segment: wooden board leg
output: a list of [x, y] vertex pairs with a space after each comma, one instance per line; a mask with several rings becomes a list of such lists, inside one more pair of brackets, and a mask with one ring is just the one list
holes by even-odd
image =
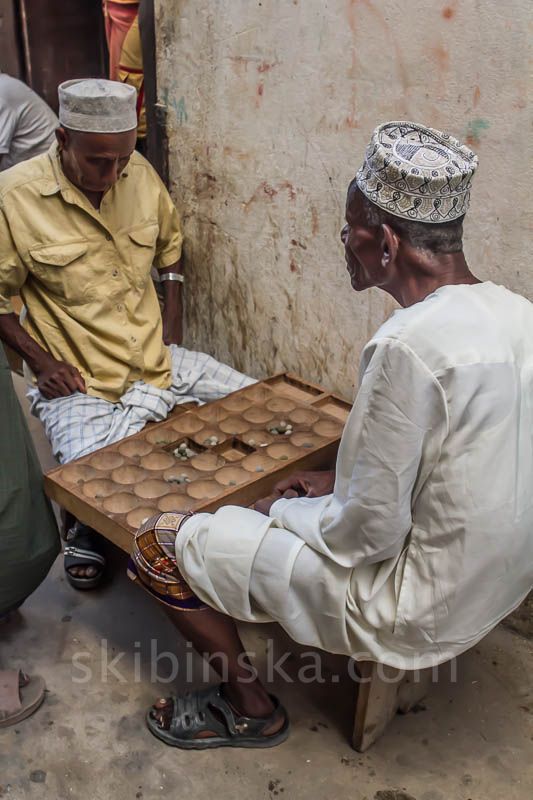
[[429, 690], [432, 676], [432, 668], [420, 670], [407, 673], [398, 690], [398, 712], [406, 714], [425, 698]]
[[391, 667], [373, 662], [361, 662], [356, 665], [360, 680], [357, 693], [353, 737], [353, 748], [360, 752], [367, 750], [381, 735], [397, 712], [407, 713], [426, 696], [431, 682], [432, 670], [428, 669], [409, 672], [401, 671]]
[[353, 748], [360, 752], [366, 751], [380, 736], [396, 713], [398, 700], [398, 688], [403, 676], [397, 669], [373, 662], [361, 662], [357, 666], [360, 678], [357, 695], [353, 737]]

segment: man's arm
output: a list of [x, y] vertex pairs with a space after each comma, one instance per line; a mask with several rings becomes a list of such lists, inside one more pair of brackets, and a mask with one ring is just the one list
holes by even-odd
[[[182, 282], [166, 280], [162, 282], [164, 303], [162, 315], [163, 325], [163, 339], [166, 345], [173, 344], [181, 344], [183, 336], [183, 311]], [[182, 274], [182, 259], [181, 258], [176, 263], [164, 268], [158, 270], [160, 276], [170, 273]]]
[[[154, 170], [153, 175], [159, 187], [158, 217], [159, 231], [156, 247], [155, 265], [161, 277], [171, 272], [182, 275], [182, 235], [179, 215], [166, 188]], [[163, 337], [166, 344], [180, 344], [182, 340], [182, 294], [183, 290], [181, 282], [177, 280], [172, 281], [168, 280], [162, 282], [163, 289], [164, 305], [162, 316], [163, 322]]]
[[66, 363], [57, 360], [43, 349], [22, 327], [15, 313], [1, 313], [0, 318], [0, 339], [8, 345], [22, 357], [36, 376], [38, 388], [47, 399], [51, 399], [69, 395], [77, 391], [85, 393], [86, 389], [84, 379], [76, 368]]
[[86, 392], [85, 382], [75, 367], [56, 360], [35, 341], [22, 327], [17, 316], [12, 310], [10, 298], [17, 294], [28, 278], [28, 270], [19, 255], [13, 239], [9, 223], [4, 210], [0, 207], [0, 338], [24, 359], [37, 377], [38, 386], [43, 395], [48, 399], [69, 395], [76, 391]]
[[269, 513], [283, 527], [295, 532], [312, 547], [343, 566], [352, 567], [361, 562], [373, 563], [398, 556], [412, 527], [412, 509], [416, 499], [415, 486], [422, 486], [438, 460], [442, 444], [447, 432], [447, 406], [442, 387], [421, 359], [407, 345], [392, 339], [381, 339], [366, 351], [366, 364], [358, 394], [344, 432], [339, 452], [334, 494], [321, 498], [300, 497], [279, 499]]

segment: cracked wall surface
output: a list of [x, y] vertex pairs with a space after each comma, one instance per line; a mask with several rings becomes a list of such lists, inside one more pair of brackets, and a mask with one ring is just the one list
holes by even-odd
[[394, 300], [376, 289], [358, 296], [351, 291], [339, 238], [347, 186], [358, 167], [373, 127], [386, 119], [412, 119], [447, 130], [466, 141], [481, 156], [466, 233], [466, 252], [473, 270], [481, 278], [505, 284], [533, 299], [533, 274], [529, 254], [528, 222], [531, 218], [531, 111], [527, 108], [530, 7], [528, 0], [431, 0], [193, 0], [156, 0], [159, 100], [167, 106], [171, 191], [184, 221], [187, 280], [187, 346], [205, 350], [257, 377], [289, 369], [352, 396], [360, 351], [366, 341], [395, 308]]

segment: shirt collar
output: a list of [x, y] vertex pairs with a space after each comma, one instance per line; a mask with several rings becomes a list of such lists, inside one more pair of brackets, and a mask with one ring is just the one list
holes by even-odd
[[64, 179], [59, 159], [57, 142], [54, 142], [50, 147], [48, 151], [48, 156], [51, 168], [49, 178], [44, 181], [40, 189], [40, 194], [43, 196], [50, 196], [58, 193], [61, 189], [61, 176]]

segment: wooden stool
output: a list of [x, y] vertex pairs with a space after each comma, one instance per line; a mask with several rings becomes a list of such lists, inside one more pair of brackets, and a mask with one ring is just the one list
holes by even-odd
[[431, 680], [432, 672], [431, 668], [412, 672], [398, 669], [374, 662], [366, 661], [357, 663], [356, 667], [360, 680], [358, 684], [352, 745], [356, 751], [364, 752], [379, 738], [397, 712], [407, 713], [426, 696]]

